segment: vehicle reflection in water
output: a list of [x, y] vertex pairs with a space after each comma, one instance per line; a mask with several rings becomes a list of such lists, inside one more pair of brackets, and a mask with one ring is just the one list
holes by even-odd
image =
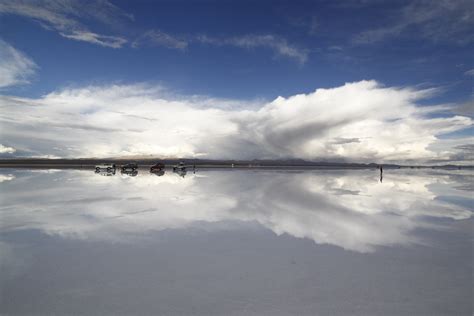
[[129, 163], [127, 163], [121, 166], [121, 174], [124, 175], [132, 177], [134, 177], [138, 175], [138, 164], [133, 162]]
[[150, 173], [155, 175], [158, 176], [163, 176], [165, 173], [164, 169], [158, 169], [160, 170], [156, 170], [150, 171]]
[[163, 163], [159, 162], [155, 164], [150, 167], [150, 172], [152, 173], [162, 171], [165, 169], [165, 165]]
[[116, 173], [116, 169], [108, 170], [97, 170], [97, 168], [94, 172], [99, 175], [104, 176], [114, 176]]
[[159, 176], [163, 176], [165, 173], [165, 165], [163, 163], [159, 162], [150, 167], [150, 173]]
[[186, 176], [187, 172], [186, 168], [173, 168], [173, 173], [177, 174], [178, 175], [183, 178]]
[[187, 172], [187, 167], [184, 162], [179, 162], [179, 163], [173, 166], [172, 168], [173, 172], [184, 178]]
[[131, 176], [129, 177], [134, 177], [138, 175], [138, 169], [132, 169], [130, 170], [126, 169], [122, 169], [121, 172], [122, 175]]

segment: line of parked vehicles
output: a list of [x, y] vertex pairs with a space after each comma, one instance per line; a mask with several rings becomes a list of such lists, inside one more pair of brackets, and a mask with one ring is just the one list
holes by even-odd
[[[95, 166], [95, 173], [105, 176], [112, 176], [116, 174], [117, 166], [115, 163], [103, 163]], [[138, 176], [138, 164], [134, 162], [130, 162], [120, 166], [120, 170], [122, 175], [134, 176]], [[149, 172], [158, 176], [161, 176], [165, 174], [165, 166], [162, 162], [158, 162], [150, 167]], [[183, 177], [187, 174], [187, 167], [184, 162], [180, 162], [172, 167], [173, 172]], [[195, 166], [193, 168], [195, 171]]]

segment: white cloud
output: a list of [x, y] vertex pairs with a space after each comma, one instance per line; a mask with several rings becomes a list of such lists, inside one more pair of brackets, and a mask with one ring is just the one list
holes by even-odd
[[0, 154], [6, 154], [4, 153], [8, 154], [13, 153], [16, 151], [14, 148], [2, 145], [1, 143], [0, 145]]
[[177, 37], [171, 35], [160, 30], [149, 30], [132, 43], [132, 47], [138, 47], [143, 45], [162, 46], [167, 48], [180, 50], [184, 50], [188, 47], [188, 42], [182, 39], [178, 39]]
[[360, 44], [372, 43], [381, 41], [404, 34], [408, 34], [428, 39], [434, 41], [449, 41], [461, 44], [473, 43], [474, 39], [472, 32], [474, 25], [474, 2], [470, 0], [462, 0], [452, 1], [446, 0], [432, 1], [418, 0], [411, 2], [397, 11], [394, 11], [392, 16], [386, 26], [365, 31], [358, 34], [354, 37], [354, 42]]
[[277, 56], [284, 57], [292, 59], [303, 65], [308, 60], [308, 50], [297, 47], [289, 43], [286, 39], [276, 35], [271, 34], [261, 35], [255, 35], [251, 34], [240, 36], [224, 38], [219, 38], [206, 35], [199, 35], [182, 37], [178, 37], [155, 29], [146, 32], [132, 43], [133, 48], [146, 45], [166, 47], [170, 49], [185, 50], [190, 44], [195, 43], [205, 44], [215, 46], [231, 46], [249, 50], [249, 49], [264, 48], [269, 49], [274, 52]]
[[467, 71], [463, 74], [470, 76], [474, 76], [474, 69], [471, 69]]
[[306, 49], [299, 48], [289, 43], [286, 39], [276, 35], [271, 34], [257, 35], [250, 34], [241, 36], [226, 38], [216, 38], [205, 35], [196, 36], [194, 40], [201, 43], [219, 46], [233, 46], [246, 49], [261, 48], [267, 48], [273, 50], [276, 55], [292, 59], [303, 65], [308, 60], [308, 50]]
[[0, 39], [0, 88], [16, 85], [29, 83], [29, 78], [36, 73], [37, 66], [30, 58], [7, 43]]
[[115, 25], [120, 23], [124, 20], [133, 20], [133, 16], [124, 12], [106, 0], [83, 1], [73, 0], [42, 0], [38, 1], [26, 0], [18, 0], [14, 1], [0, 0], [0, 14], [14, 14], [34, 19], [40, 23], [44, 28], [57, 31], [62, 36], [71, 39], [97, 44], [101, 46], [117, 48], [121, 46], [128, 41], [122, 37], [102, 35], [92, 32], [79, 20], [83, 19], [87, 19], [110, 25]]
[[123, 38], [115, 36], [105, 36], [90, 32], [78, 31], [74, 31], [70, 34], [66, 34], [62, 33], [59, 34], [64, 37], [80, 41], [84, 41], [106, 47], [119, 48], [123, 46], [127, 41]]
[[7, 181], [11, 181], [11, 180], [15, 179], [15, 176], [11, 174], [0, 174], [0, 183]]
[[429, 149], [440, 153], [439, 158], [433, 159], [432, 163], [442, 164], [444, 163], [467, 164], [472, 165], [474, 161], [474, 136], [469, 136], [467, 137], [445, 138], [441, 139], [429, 146]]
[[1, 141], [37, 155], [50, 155], [66, 157], [104, 157], [134, 155], [154, 155], [164, 157], [238, 158], [244, 159], [263, 158], [292, 158], [338, 160], [348, 160], [356, 162], [406, 162], [412, 160], [422, 161], [437, 159], [448, 159], [447, 150], [432, 150], [433, 146], [440, 142], [439, 135], [463, 129], [472, 125], [471, 118], [458, 115], [440, 118], [429, 118], [432, 113], [445, 107], [418, 107], [417, 101], [430, 96], [434, 91], [405, 88], [384, 87], [373, 81], [361, 81], [330, 89], [318, 89], [314, 92], [292, 96], [287, 98], [279, 97], [271, 102], [262, 102], [258, 108], [254, 103], [252, 109], [244, 109], [242, 101], [223, 100], [201, 97], [176, 96], [159, 87], [144, 84], [89, 87], [57, 91], [38, 99], [4, 97], [0, 99], [1, 116], [0, 121], [4, 129]]

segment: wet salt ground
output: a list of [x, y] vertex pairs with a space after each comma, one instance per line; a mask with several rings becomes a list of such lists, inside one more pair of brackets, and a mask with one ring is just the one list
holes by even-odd
[[0, 313], [8, 315], [26, 314], [229, 315], [471, 315], [473, 294], [472, 245], [472, 171], [395, 170], [386, 172], [382, 184], [373, 170], [323, 170], [302, 172], [234, 170], [230, 171], [202, 171], [182, 177], [168, 172], [160, 177], [142, 172], [136, 177], [121, 176], [105, 177], [90, 172], [70, 170], [48, 172], [4, 169], [0, 177], [0, 265]]

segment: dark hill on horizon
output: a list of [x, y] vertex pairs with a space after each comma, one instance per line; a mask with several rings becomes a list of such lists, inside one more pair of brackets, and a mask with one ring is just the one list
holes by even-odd
[[[68, 168], [87, 168], [102, 163], [110, 162], [120, 165], [130, 162], [134, 162], [142, 166], [150, 166], [158, 162], [162, 162], [167, 166], [171, 166], [181, 162], [198, 167], [219, 168], [228, 168], [232, 167], [237, 168], [286, 168], [366, 168], [377, 168], [381, 164], [375, 163], [330, 162], [326, 161], [309, 161], [301, 159], [287, 159], [273, 160], [265, 159], [243, 160], [225, 160], [178, 158], [166, 158], [164, 159], [150, 158], [127, 159], [123, 158], [80, 158], [76, 159], [50, 158], [2, 158], [0, 161], [0, 167], [28, 167], [49, 168], [53, 167]], [[408, 165], [388, 164], [382, 164], [384, 168], [457, 168], [469, 169], [474, 168], [474, 166], [462, 166], [449, 164], [445, 165], [432, 165], [412, 164]]]

